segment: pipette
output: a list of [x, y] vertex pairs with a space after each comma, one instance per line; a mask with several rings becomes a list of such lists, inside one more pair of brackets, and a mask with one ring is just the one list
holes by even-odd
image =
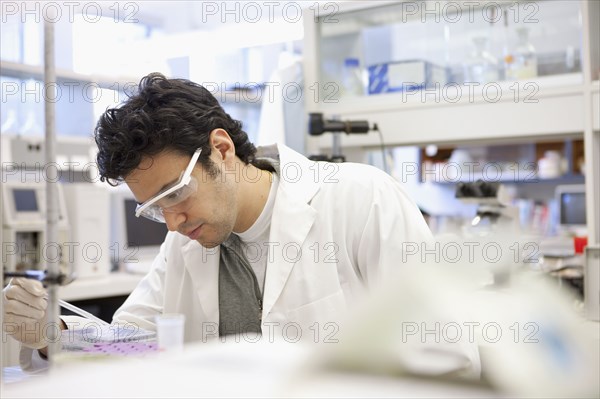
[[101, 325], [106, 326], [110, 324], [103, 320], [84, 310], [63, 300], [59, 300], [59, 305], [66, 309], [71, 311], [81, 316], [101, 324]]

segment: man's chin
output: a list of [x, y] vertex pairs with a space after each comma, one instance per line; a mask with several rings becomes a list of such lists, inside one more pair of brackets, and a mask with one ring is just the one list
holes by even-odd
[[220, 245], [222, 243], [208, 242], [203, 242], [203, 240], [199, 239], [195, 240], [200, 243], [204, 248], [211, 249], [216, 247]]
[[227, 240], [231, 233], [230, 233], [225, 236], [226, 237], [220, 238], [218, 238], [210, 240], [204, 239], [206, 238], [199, 237], [195, 240], [199, 243], [204, 247], [208, 249], [211, 249], [216, 247], [220, 245]]

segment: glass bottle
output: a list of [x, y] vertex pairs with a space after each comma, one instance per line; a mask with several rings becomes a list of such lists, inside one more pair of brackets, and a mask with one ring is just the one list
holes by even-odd
[[510, 70], [514, 61], [513, 51], [513, 47], [510, 40], [510, 34], [508, 14], [508, 10], [503, 11], [503, 30], [502, 59], [503, 79], [507, 81], [510, 77]]
[[488, 41], [486, 37], [479, 36], [473, 38], [473, 43], [475, 48], [471, 56], [465, 65], [465, 82], [474, 82], [484, 84], [499, 81], [498, 61], [487, 51]]
[[362, 96], [364, 93], [364, 87], [360, 65], [358, 58], [347, 58], [344, 63], [343, 76], [343, 94], [346, 96]]
[[508, 78], [512, 80], [527, 79], [537, 77], [537, 58], [536, 51], [532, 44], [529, 41], [529, 29], [524, 27], [523, 27], [516, 30], [518, 38], [518, 44], [514, 54], [514, 60], [508, 72]]

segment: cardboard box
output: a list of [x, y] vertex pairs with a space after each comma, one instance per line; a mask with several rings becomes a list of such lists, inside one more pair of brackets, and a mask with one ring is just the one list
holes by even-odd
[[412, 91], [435, 87], [436, 83], [442, 86], [448, 83], [448, 73], [447, 69], [423, 60], [406, 60], [408, 61], [393, 62], [373, 65], [368, 67], [369, 82], [368, 94], [376, 94], [392, 92]]

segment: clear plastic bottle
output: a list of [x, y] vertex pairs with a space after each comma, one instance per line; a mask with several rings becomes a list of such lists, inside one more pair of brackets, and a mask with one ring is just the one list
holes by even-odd
[[471, 56], [465, 65], [465, 82], [476, 82], [482, 84], [499, 81], [499, 72], [497, 60], [487, 51], [488, 39], [484, 37], [474, 37], [473, 41], [475, 48]]
[[355, 58], [347, 58], [344, 63], [343, 76], [343, 92], [344, 96], [360, 96], [364, 95], [365, 88], [363, 82], [359, 59]]
[[514, 54], [514, 61], [508, 71], [508, 78], [512, 80], [525, 79], [537, 77], [537, 57], [535, 48], [529, 41], [529, 29], [524, 27], [523, 27], [516, 30], [518, 38], [518, 44]]

